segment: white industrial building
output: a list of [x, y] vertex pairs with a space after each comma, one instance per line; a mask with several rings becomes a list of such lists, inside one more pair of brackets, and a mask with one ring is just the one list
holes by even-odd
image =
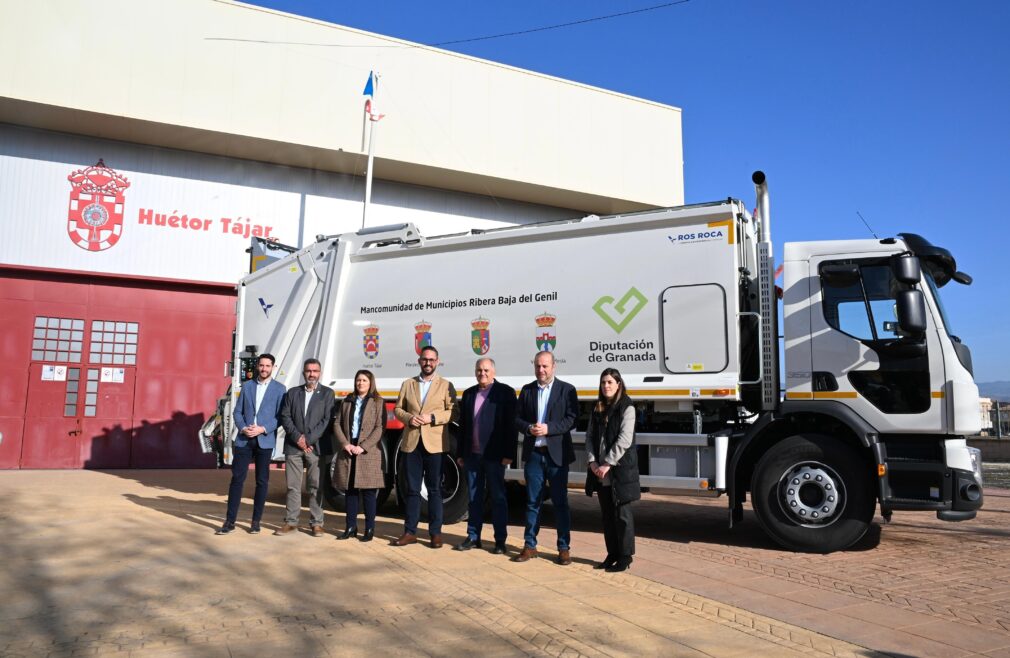
[[234, 282], [248, 270], [250, 236], [270, 237], [294, 246], [361, 227], [368, 128], [362, 92], [372, 70], [381, 74], [372, 110], [386, 116], [374, 126], [374, 183], [368, 225], [413, 222], [426, 235], [586, 215], [623, 212], [684, 203], [680, 109], [488, 61], [227, 0], [177, 0], [170, 3], [111, 0], [100, 7], [70, 0], [30, 3], [0, 2], [0, 51], [8, 64], [0, 73], [0, 264], [0, 301], [5, 307], [0, 344], [7, 368], [0, 375], [0, 468], [214, 466], [213, 457], [201, 454], [194, 435], [225, 387], [234, 321]]

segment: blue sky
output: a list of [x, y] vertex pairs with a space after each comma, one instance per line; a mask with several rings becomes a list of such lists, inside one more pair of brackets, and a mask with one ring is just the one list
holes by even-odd
[[[785, 241], [871, 237], [857, 214], [858, 210], [880, 237], [905, 231], [918, 233], [954, 252], [960, 268], [976, 279], [970, 288], [951, 283], [941, 291], [956, 333], [973, 349], [977, 381], [1010, 380], [1010, 289], [999, 269], [1007, 260], [1010, 229], [1010, 1], [852, 0], [843, 3], [809, 0], [691, 0], [683, 4], [629, 16], [533, 34], [447, 46], [453, 50], [683, 108], [686, 202], [693, 203], [734, 196], [752, 203], [751, 171], [762, 168], [769, 176], [774, 235], [779, 255]], [[263, 0], [257, 4], [426, 44], [527, 29], [661, 4], [660, 0], [579, 1], [486, 3], [469, 1], [352, 3], [317, 0]]]

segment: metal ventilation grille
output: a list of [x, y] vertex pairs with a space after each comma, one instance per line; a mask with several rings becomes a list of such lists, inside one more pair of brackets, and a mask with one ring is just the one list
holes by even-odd
[[760, 303], [760, 311], [762, 319], [762, 362], [764, 376], [762, 382], [762, 410], [774, 410], [779, 402], [778, 381], [779, 370], [777, 354], [777, 309], [774, 285], [774, 263], [770, 244], [762, 242], [758, 244]]

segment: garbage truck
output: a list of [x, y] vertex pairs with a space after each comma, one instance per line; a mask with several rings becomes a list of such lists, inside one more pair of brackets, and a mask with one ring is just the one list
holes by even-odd
[[[367, 368], [390, 406], [403, 379], [417, 375], [420, 349], [433, 344], [440, 354], [439, 372], [461, 391], [472, 384], [475, 360], [488, 357], [495, 360], [498, 380], [516, 389], [532, 379], [533, 356], [544, 349], [554, 353], [557, 376], [575, 385], [582, 407], [574, 443], [580, 448], [603, 368], [618, 368], [637, 412], [636, 433], [642, 487], [661, 492], [726, 497], [730, 527], [740, 523], [747, 497], [762, 528], [777, 544], [794, 551], [829, 552], [849, 547], [867, 533], [878, 508], [885, 521], [896, 511], [930, 510], [947, 522], [973, 519], [983, 502], [980, 456], [964, 439], [980, 430], [979, 399], [969, 348], [955, 334], [940, 293], [951, 282], [970, 284], [949, 251], [912, 232], [887, 238], [785, 243], [778, 287], [765, 174], [755, 172], [756, 210], [735, 199], [638, 212], [427, 236], [409, 224], [365, 228], [353, 234], [326, 235], [239, 280], [231, 391], [220, 402], [217, 427], [205, 427], [202, 443], [230, 463], [234, 402], [259, 353], [277, 356], [276, 378], [288, 387], [300, 384], [303, 359], [314, 357], [322, 362], [323, 380], [342, 396], [352, 391], [354, 372]], [[447, 521], [462, 519], [467, 509], [466, 484], [451, 453], [446, 455], [441, 491], [422, 494], [443, 496]], [[382, 447], [388, 494], [405, 490], [405, 476], [398, 447], [401, 427], [391, 415]], [[585, 481], [584, 451], [578, 450], [569, 486]], [[518, 454], [506, 478], [521, 482], [523, 467]], [[340, 493], [326, 486], [332, 504], [339, 504]]]

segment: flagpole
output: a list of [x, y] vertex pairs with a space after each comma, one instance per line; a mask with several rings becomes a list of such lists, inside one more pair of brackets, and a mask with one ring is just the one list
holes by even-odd
[[362, 230], [366, 225], [371, 196], [374, 156], [374, 145], [375, 141], [374, 126], [376, 122], [371, 116], [375, 108], [374, 103], [377, 92], [379, 74], [373, 73], [375, 81], [370, 100], [373, 104], [367, 113], [368, 131], [368, 152], [366, 170], [365, 196], [364, 201], [362, 221]]
[[372, 179], [372, 175], [374, 155], [374, 126], [375, 122], [368, 119], [369, 126], [368, 137], [369, 141], [366, 174], [365, 194], [362, 221], [362, 228], [365, 228], [371, 197]]

